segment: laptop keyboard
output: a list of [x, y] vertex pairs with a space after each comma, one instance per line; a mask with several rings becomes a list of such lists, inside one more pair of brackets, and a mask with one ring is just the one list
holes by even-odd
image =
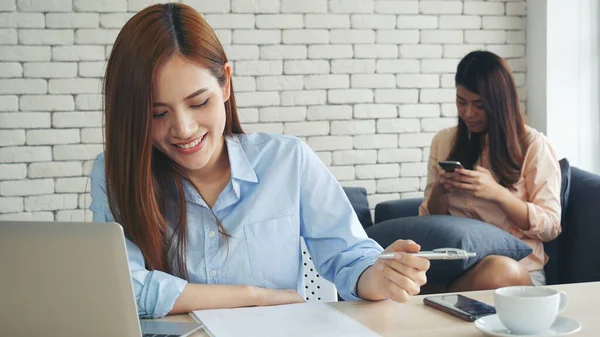
[[143, 332], [142, 337], [180, 337], [180, 335], [166, 334], [156, 334], [148, 333], [144, 333]]

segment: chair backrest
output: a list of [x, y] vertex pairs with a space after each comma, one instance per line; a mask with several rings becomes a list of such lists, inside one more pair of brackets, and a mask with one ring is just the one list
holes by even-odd
[[317, 272], [304, 241], [302, 237], [301, 243], [303, 266], [304, 288], [304, 299], [307, 301], [337, 302], [337, 290], [334, 284], [321, 277]]

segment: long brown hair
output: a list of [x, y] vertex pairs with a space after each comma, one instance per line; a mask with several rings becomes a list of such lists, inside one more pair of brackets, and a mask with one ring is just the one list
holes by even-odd
[[[107, 65], [104, 83], [106, 131], [105, 160], [106, 187], [110, 208], [116, 220], [123, 226], [125, 235], [140, 248], [148, 269], [165, 271], [187, 279], [186, 256], [187, 228], [185, 199], [183, 184], [185, 177], [180, 167], [168, 157], [153, 147], [151, 137], [152, 115], [152, 93], [153, 81], [158, 70], [171, 56], [178, 54], [196, 64], [210, 70], [222, 86], [230, 85], [230, 98], [225, 102], [226, 120], [224, 136], [243, 133], [238, 117], [232, 84], [224, 68], [228, 61], [224, 51], [215, 33], [203, 18], [191, 7], [181, 4], [168, 3], [150, 6], [136, 14], [124, 25], [115, 42]], [[167, 217], [172, 223], [173, 232], [169, 235]], [[219, 222], [220, 232], [225, 232]]]
[[[524, 124], [520, 109], [516, 86], [511, 72], [504, 60], [495, 54], [487, 51], [474, 51], [465, 56], [458, 65], [455, 80], [456, 86], [462, 86], [481, 97], [487, 119], [487, 133], [489, 137], [489, 154], [491, 169], [501, 185], [512, 189], [514, 185], [519, 179], [526, 149], [525, 137], [526, 133]], [[482, 152], [485, 133], [470, 133], [464, 121], [459, 117], [457, 136], [448, 159], [460, 161], [465, 168], [472, 169]]]

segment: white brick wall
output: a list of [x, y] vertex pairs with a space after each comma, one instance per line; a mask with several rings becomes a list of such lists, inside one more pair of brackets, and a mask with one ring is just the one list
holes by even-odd
[[[454, 73], [459, 59], [471, 50], [482, 49], [493, 51], [508, 59], [520, 89], [522, 103], [526, 102], [525, 77], [525, 1], [513, 0], [178, 0], [193, 6], [202, 13], [216, 31], [233, 66], [235, 87], [240, 117], [246, 132], [260, 131], [293, 134], [304, 139], [344, 186], [361, 186], [367, 189], [371, 209], [380, 201], [421, 196], [425, 183], [426, 167], [431, 139], [438, 130], [455, 124], [457, 115], [454, 100]], [[101, 83], [106, 61], [119, 30], [132, 15], [155, 0], [0, 0], [0, 219], [74, 221], [91, 220], [91, 212], [82, 210], [89, 205], [89, 174], [94, 158], [103, 148]]]

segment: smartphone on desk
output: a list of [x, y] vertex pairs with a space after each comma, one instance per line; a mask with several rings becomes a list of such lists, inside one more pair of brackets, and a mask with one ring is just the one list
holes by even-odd
[[466, 321], [474, 321], [481, 317], [491, 315], [497, 313], [494, 307], [485, 303], [473, 299], [459, 294], [453, 294], [451, 295], [443, 295], [429, 296], [424, 298], [424, 304], [431, 307], [442, 311]]
[[463, 168], [462, 164], [458, 161], [439, 161], [438, 164], [444, 171], [449, 172], [453, 172], [458, 168]]

